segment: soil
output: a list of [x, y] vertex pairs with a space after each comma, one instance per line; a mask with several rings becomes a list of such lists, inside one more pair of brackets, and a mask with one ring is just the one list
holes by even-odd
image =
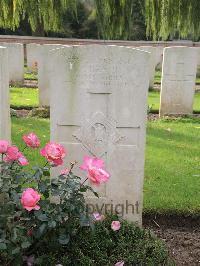
[[175, 262], [175, 265], [179, 266], [180, 265], [184, 265], [191, 266], [200, 265], [200, 217], [193, 217], [189, 216], [187, 217], [175, 215], [155, 215], [151, 214], [149, 215], [144, 215], [143, 219], [143, 223], [144, 227], [152, 230], [155, 234], [157, 236], [165, 242], [171, 256]]

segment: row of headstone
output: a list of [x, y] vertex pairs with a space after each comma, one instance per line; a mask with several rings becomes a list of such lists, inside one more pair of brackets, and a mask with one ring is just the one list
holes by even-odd
[[[108, 211], [117, 211], [126, 219], [137, 222], [141, 225], [142, 213], [142, 196], [144, 172], [144, 157], [147, 109], [147, 99], [150, 76], [151, 58], [151, 53], [142, 50], [128, 47], [96, 45], [86, 46], [43, 46], [39, 53], [38, 67], [45, 71], [48, 87], [47, 93], [50, 97], [50, 112], [51, 139], [64, 145], [68, 149], [65, 165], [75, 160], [81, 161], [84, 155], [96, 156], [105, 159], [106, 167], [110, 172], [111, 178], [107, 184], [99, 188], [100, 199], [97, 200], [88, 194], [88, 200], [91, 211], [99, 210]], [[184, 47], [171, 48], [165, 48], [163, 66], [163, 71], [161, 95], [161, 106], [165, 103], [164, 98], [168, 97], [167, 103], [177, 106], [184, 97], [188, 97], [188, 103], [191, 99], [191, 88], [193, 89], [197, 62], [196, 49]], [[0, 48], [1, 67], [0, 80], [0, 102], [1, 106], [0, 119], [0, 138], [10, 138], [10, 125], [8, 93], [9, 73], [9, 48]], [[173, 95], [177, 92], [177, 97]], [[161, 111], [161, 115], [166, 113]], [[61, 171], [58, 167], [56, 171]]]
[[17, 43], [2, 43], [0, 44], [2, 47], [6, 47], [8, 50], [8, 61], [9, 77], [9, 81], [12, 85], [14, 83], [17, 84], [23, 84], [24, 78], [24, 51], [23, 44]]
[[[38, 73], [38, 77], [39, 97], [39, 102], [40, 106], [49, 106], [50, 102], [49, 98], [49, 94], [48, 73], [47, 68], [48, 70], [47, 62], [50, 50], [55, 48], [64, 46], [66, 45], [46, 45], [32, 44], [28, 44], [26, 45], [27, 55], [27, 66], [29, 71], [33, 71], [33, 72], [37, 69]], [[154, 83], [155, 67], [162, 62], [162, 56], [163, 48], [159, 47], [142, 46], [137, 48], [151, 53], [151, 58], [150, 56], [151, 63], [149, 69], [149, 73], [150, 79], [149, 86], [152, 87]]]
[[[93, 45], [89, 46], [58, 47], [49, 53], [48, 68], [48, 76], [50, 92], [51, 128], [51, 139], [63, 144], [68, 149], [68, 156], [66, 157], [65, 166], [75, 159], [81, 162], [85, 155], [101, 157], [106, 163], [106, 167], [109, 171], [111, 175], [110, 181], [105, 185], [99, 188], [100, 199], [97, 200], [88, 194], [88, 200], [90, 211], [100, 210], [105, 211], [116, 211], [126, 219], [137, 222], [141, 225], [142, 213], [142, 198], [144, 170], [144, 156], [146, 127], [147, 105], [147, 100], [149, 81], [149, 65], [150, 53], [137, 49], [115, 46], [106, 46]], [[0, 99], [8, 105], [2, 108], [9, 111], [8, 100], [8, 88], [2, 86]], [[4, 132], [5, 125], [9, 120], [4, 111], [1, 120], [1, 131]], [[5, 79], [6, 65], [3, 60], [2, 62], [4, 67], [0, 77]], [[10, 134], [5, 132], [1, 134], [1, 138], [5, 138]], [[6, 53], [1, 55], [1, 61], [4, 57], [6, 62]], [[1, 84], [5, 86], [6, 83], [2, 79]], [[2, 53], [7, 48], [2, 48]], [[6, 92], [6, 96], [2, 94]]]
[[42, 106], [49, 106], [50, 104], [50, 100], [49, 81], [48, 64], [50, 53], [49, 55], [49, 51], [57, 47], [61, 47], [61, 45], [47, 45], [49, 44], [44, 45], [34, 44], [28, 44], [26, 45], [27, 57], [27, 65], [28, 71], [33, 72], [37, 71], [38, 75], [38, 79], [39, 97], [39, 105]]

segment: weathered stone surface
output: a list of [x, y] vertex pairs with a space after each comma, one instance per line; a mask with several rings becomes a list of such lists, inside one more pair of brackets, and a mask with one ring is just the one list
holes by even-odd
[[24, 53], [23, 44], [17, 43], [1, 43], [1, 46], [8, 48], [8, 62], [9, 76], [9, 80], [11, 84], [13, 83], [17, 83], [22, 84], [24, 79]]
[[[70, 162], [76, 160], [81, 163], [84, 155], [97, 156], [105, 160], [107, 169], [111, 175], [110, 181], [96, 190], [100, 193], [100, 199], [96, 199], [93, 195], [88, 195], [88, 202], [91, 203], [90, 208], [97, 208], [96, 203], [101, 211], [117, 210], [122, 213], [124, 218], [141, 224], [142, 214], [144, 163], [145, 133], [145, 128], [147, 112], [147, 97], [149, 78], [148, 70], [149, 58], [149, 53], [136, 49], [126, 47], [112, 46], [89, 45], [83, 46], [63, 47], [52, 52], [50, 68], [51, 68], [50, 82], [51, 96], [50, 112], [51, 130], [51, 139], [64, 145], [68, 152], [65, 162], [66, 167]], [[76, 174], [83, 176], [83, 174], [78, 167], [75, 168]], [[60, 171], [59, 166], [56, 171]]]
[[193, 101], [195, 89], [195, 84], [197, 65], [197, 52], [196, 48], [182, 47], [169, 47], [164, 49], [163, 68], [162, 72], [161, 89], [160, 114], [160, 116], [171, 114], [191, 114], [193, 110]]
[[48, 44], [50, 45], [41, 45], [39, 49], [38, 69], [38, 79], [39, 97], [39, 105], [42, 107], [51, 105], [50, 104], [50, 98], [49, 79], [49, 68], [48, 64], [50, 55], [49, 52], [53, 49], [60, 47], [62, 46], [60, 45], [54, 45]]
[[155, 69], [155, 68], [158, 63], [157, 63], [158, 61], [157, 48], [152, 46], [140, 46], [139, 49], [146, 51], [150, 53], [150, 57], [149, 72], [149, 87], [152, 88], [153, 88], [154, 83]]
[[38, 68], [38, 61], [40, 57], [40, 51], [41, 45], [33, 43], [29, 43], [31, 44], [26, 44], [27, 61], [27, 65], [28, 71], [33, 72], [37, 72]]
[[5, 139], [9, 141], [11, 140], [11, 133], [10, 114], [9, 94], [9, 75], [8, 58], [8, 54], [9, 50], [8, 49], [4, 47], [0, 47], [0, 139]]

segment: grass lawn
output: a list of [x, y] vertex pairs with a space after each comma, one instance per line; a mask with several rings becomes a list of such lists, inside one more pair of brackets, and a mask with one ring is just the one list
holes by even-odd
[[[200, 211], [200, 127], [200, 123], [199, 119], [185, 118], [173, 120], [160, 120], [148, 122], [145, 173], [144, 200], [144, 207], [146, 212], [150, 211], [165, 212], [196, 213]], [[49, 120], [45, 119], [27, 118], [12, 118], [12, 132], [13, 142], [22, 148], [21, 143], [21, 136], [25, 133], [33, 131], [40, 137], [43, 145], [49, 140]], [[39, 151], [30, 152], [30, 150], [25, 150], [26, 157], [31, 158], [32, 165], [44, 164], [44, 160], [39, 155]]]
[[14, 87], [10, 88], [10, 95], [11, 107], [18, 109], [18, 108], [37, 107], [39, 104], [38, 93], [38, 89], [26, 88], [21, 88]]
[[145, 173], [144, 202], [145, 211], [155, 210], [153, 211], [167, 212], [198, 213], [200, 210], [200, 134], [200, 119], [184, 118], [180, 118], [175, 120], [160, 120], [148, 122], [147, 137]]
[[33, 73], [28, 71], [27, 67], [25, 67], [24, 70], [24, 79], [35, 80], [37, 79], [37, 73]]
[[[36, 107], [40, 104], [39, 103], [38, 89], [28, 88], [20, 88], [12, 87], [11, 90], [11, 107], [16, 108], [27, 108]], [[150, 91], [149, 94], [148, 100], [148, 104], [150, 107], [151, 111], [156, 112], [158, 112], [159, 108], [160, 97], [160, 93], [157, 91]], [[194, 111], [196, 112], [200, 112], [200, 93], [196, 93], [195, 95], [194, 106]]]
[[[150, 110], [154, 112], [158, 112], [159, 111], [160, 101], [160, 92], [158, 91], [150, 91], [148, 97], [148, 104], [150, 108]], [[194, 112], [198, 112], [199, 114], [200, 110], [200, 93], [198, 92], [199, 93], [195, 93], [193, 108]]]
[[[23, 141], [22, 140], [22, 136], [27, 133], [31, 132], [35, 132], [40, 138], [41, 142], [41, 146], [44, 146], [49, 140], [50, 132], [49, 125], [49, 121], [48, 119], [24, 118], [17, 118], [13, 117], [12, 120], [12, 142], [16, 145], [22, 150], [24, 147]], [[30, 159], [31, 165], [26, 167], [28, 168], [31, 166], [37, 165], [41, 165], [41, 166], [45, 164], [45, 160], [44, 158], [40, 156], [38, 148], [33, 150], [31, 149], [26, 149], [23, 153]]]

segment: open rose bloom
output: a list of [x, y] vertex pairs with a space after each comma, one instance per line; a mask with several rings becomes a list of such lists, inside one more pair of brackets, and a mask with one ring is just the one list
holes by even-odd
[[52, 142], [50, 142], [46, 144], [46, 145], [42, 150], [41, 148], [40, 154], [45, 157], [48, 161], [52, 163], [56, 166], [64, 164], [63, 163], [63, 158], [65, 157], [66, 153], [63, 146], [59, 144]]
[[8, 146], [7, 150], [5, 154], [6, 156], [4, 157], [4, 161], [7, 162], [12, 162], [16, 161], [21, 165], [26, 166], [24, 165], [28, 165], [29, 162], [28, 161], [26, 158], [19, 150], [16, 146]]
[[98, 186], [99, 185], [102, 183], [106, 182], [109, 180], [110, 174], [104, 170], [104, 164], [103, 160], [93, 157], [85, 156], [84, 159], [84, 163], [79, 168], [87, 172], [87, 176], [91, 183]]
[[31, 188], [27, 188], [22, 194], [21, 201], [21, 205], [22, 203], [23, 208], [29, 211], [34, 210], [39, 210], [40, 208], [39, 204], [38, 206], [37, 204], [40, 199], [41, 198], [39, 193], [35, 190]]
[[118, 231], [120, 229], [121, 225], [122, 224], [118, 221], [113, 221], [111, 225], [112, 230], [114, 231]]
[[34, 148], [38, 148], [40, 145], [40, 141], [38, 137], [33, 133], [29, 133], [28, 135], [24, 135], [22, 138], [25, 143], [28, 147]]

